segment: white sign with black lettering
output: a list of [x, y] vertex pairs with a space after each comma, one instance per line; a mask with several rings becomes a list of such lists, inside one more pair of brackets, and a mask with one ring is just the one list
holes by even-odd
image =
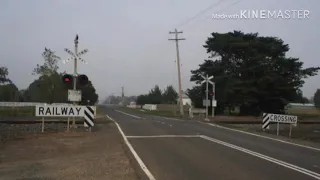
[[264, 129], [269, 128], [269, 124], [272, 122], [281, 123], [293, 124], [297, 124], [298, 118], [297, 116], [287, 115], [279, 114], [263, 113], [263, 117], [262, 128]]
[[298, 118], [299, 117], [290, 115], [274, 114], [269, 114], [270, 121], [272, 122], [287, 123], [292, 124], [296, 124], [298, 119]]
[[54, 117], [52, 116], [59, 117], [84, 117], [85, 114], [84, 111], [86, 107], [87, 106], [76, 106], [50, 105], [37, 105], [36, 108], [35, 112], [35, 116], [46, 117]]

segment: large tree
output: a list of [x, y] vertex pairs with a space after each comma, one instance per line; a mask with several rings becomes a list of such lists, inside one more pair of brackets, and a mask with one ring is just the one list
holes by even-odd
[[[202, 80], [201, 75], [213, 75], [216, 88], [215, 96], [218, 101], [218, 112], [223, 112], [225, 107], [229, 107], [236, 106], [240, 107], [240, 114], [253, 114], [257, 115], [262, 112], [277, 113], [283, 112], [284, 106], [288, 101], [292, 101], [296, 98], [297, 94], [304, 83], [303, 79], [309, 76], [315, 76], [320, 67], [302, 68], [303, 63], [297, 58], [285, 57], [290, 47], [280, 39], [275, 37], [262, 37], [255, 33], [250, 33], [246, 34], [240, 31], [225, 33], [212, 33], [212, 36], [208, 38], [204, 46], [210, 55], [209, 57], [215, 60], [205, 60], [204, 63], [200, 64], [198, 69], [191, 71], [192, 75], [191, 80], [199, 84]], [[196, 89], [196, 87], [188, 91], [190, 97], [195, 97], [200, 98], [198, 94], [202, 94], [202, 99], [204, 96], [204, 88]]]
[[61, 58], [55, 54], [52, 50], [45, 47], [45, 51], [42, 54], [43, 60], [44, 58], [44, 63], [41, 65], [37, 64], [36, 68], [34, 68], [33, 73], [34, 75], [45, 76], [49, 76], [57, 72], [58, 68], [58, 62]]
[[[38, 102], [59, 103], [63, 103], [67, 102], [67, 94], [68, 89], [72, 89], [73, 86], [71, 84], [70, 86], [63, 84], [62, 79], [63, 73], [58, 73], [58, 62], [60, 59], [54, 52], [47, 48], [45, 50], [42, 55], [44, 62], [42, 65], [37, 64], [37, 67], [34, 69], [32, 74], [39, 77], [31, 83], [28, 88], [24, 93], [24, 100]], [[78, 83], [77, 89], [82, 90], [82, 100], [79, 104], [88, 104], [92, 105], [96, 103], [98, 99], [98, 96], [94, 87], [90, 80], [88, 85], [83, 86]]]

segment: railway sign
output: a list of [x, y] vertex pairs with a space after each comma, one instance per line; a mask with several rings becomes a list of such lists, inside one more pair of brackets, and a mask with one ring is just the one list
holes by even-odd
[[280, 114], [263, 113], [263, 119], [262, 128], [264, 129], [269, 128], [269, 124], [272, 122], [280, 123], [293, 124], [297, 124], [298, 118], [297, 116], [288, 115]]
[[72, 106], [54, 105], [37, 105], [36, 108], [35, 114], [36, 116], [45, 117], [83, 117], [84, 115], [84, 108], [85, 110], [86, 106]]
[[93, 127], [94, 125], [94, 120], [96, 112], [95, 113], [96, 109], [95, 106], [74, 106], [56, 105], [36, 105], [35, 116], [42, 117], [84, 117], [84, 126], [87, 127]]

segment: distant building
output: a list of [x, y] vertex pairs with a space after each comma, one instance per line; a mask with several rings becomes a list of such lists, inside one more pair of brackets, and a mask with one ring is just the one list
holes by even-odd
[[[183, 105], [187, 105], [191, 106], [192, 104], [192, 102], [190, 98], [183, 92], [182, 93], [182, 103]], [[178, 103], [176, 104], [179, 104], [179, 97], [177, 100]]]
[[315, 105], [311, 103], [304, 103], [306, 104], [298, 103], [290, 103], [286, 106], [290, 108], [291, 107], [315, 107]]

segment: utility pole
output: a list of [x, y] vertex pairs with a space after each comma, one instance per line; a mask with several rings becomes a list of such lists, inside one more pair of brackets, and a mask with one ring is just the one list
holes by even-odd
[[124, 98], [124, 87], [122, 85], [122, 98]]
[[[71, 60], [75, 60], [74, 61], [74, 65], [73, 82], [73, 88], [74, 92], [76, 90], [77, 78], [78, 75], [77, 70], [77, 66], [78, 60], [82, 61], [82, 62], [86, 63], [80, 56], [88, 52], [88, 50], [86, 49], [78, 53], [78, 48], [79, 38], [78, 34], [77, 34], [74, 40], [74, 52], [73, 52], [66, 48], [64, 50], [71, 55]], [[73, 117], [73, 119], [72, 126], [70, 127], [77, 128], [75, 121], [75, 117]], [[76, 104], [76, 102], [73, 102], [74, 107]], [[69, 62], [70, 60], [69, 58], [66, 62]]]
[[175, 34], [175, 38], [173, 39], [168, 39], [170, 40], [174, 40], [176, 43], [176, 47], [177, 61], [178, 77], [178, 83], [179, 97], [180, 113], [181, 118], [184, 114], [183, 108], [182, 93], [181, 81], [180, 64], [179, 47], [179, 41], [181, 40], [185, 40], [185, 38], [178, 38], [178, 34], [182, 34], [184, 32], [180, 31], [178, 32], [176, 28], [174, 32], [171, 32], [170, 30], [169, 34]]
[[124, 105], [124, 86], [122, 86], [122, 97], [121, 95], [122, 99], [122, 105]]

